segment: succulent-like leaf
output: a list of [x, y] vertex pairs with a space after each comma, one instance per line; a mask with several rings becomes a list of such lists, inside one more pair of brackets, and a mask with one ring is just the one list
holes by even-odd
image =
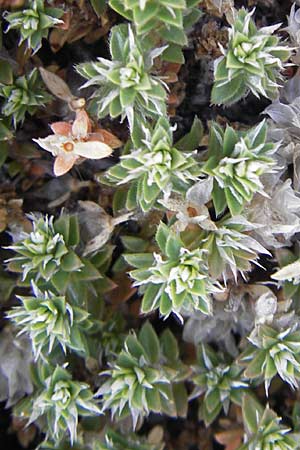
[[[94, 91], [92, 102], [92, 109], [95, 109], [99, 118], [103, 117], [109, 114], [113, 117], [121, 116], [122, 120], [127, 117], [132, 132], [136, 116], [144, 118], [150, 117], [155, 118], [158, 114], [163, 116], [166, 112], [165, 102], [166, 98], [166, 92], [159, 78], [151, 75], [151, 70], [153, 62], [151, 57], [147, 56], [143, 50], [131, 27], [124, 24], [116, 26], [112, 29], [110, 41], [110, 49], [113, 60], [111, 61], [99, 57], [97, 62], [83, 63], [77, 66], [77, 71], [88, 80], [82, 87], [95, 86], [99, 88]], [[158, 57], [160, 52], [156, 52]]]
[[276, 413], [267, 406], [264, 410], [258, 402], [246, 394], [243, 399], [243, 417], [246, 429], [245, 444], [238, 448], [241, 450], [252, 450], [270, 448], [286, 450], [296, 450], [299, 446], [298, 437], [291, 434], [289, 428], [280, 424], [281, 418], [276, 415]]
[[103, 374], [109, 375], [109, 379], [100, 388], [97, 395], [102, 396], [102, 411], [110, 410], [113, 417], [120, 418], [131, 415], [134, 429], [139, 419], [148, 415], [151, 411], [173, 415], [177, 414], [173, 396], [172, 388], [173, 384], [184, 379], [187, 373], [185, 367], [178, 359], [174, 360], [165, 358], [162, 347], [162, 344], [151, 325], [147, 321], [143, 326], [138, 336], [133, 333], [128, 336], [125, 342], [124, 347], [109, 371]]
[[4, 102], [2, 108], [2, 114], [10, 118], [12, 121], [15, 128], [20, 123], [22, 124], [25, 118], [26, 113], [31, 115], [35, 114], [38, 109], [45, 106], [52, 98], [43, 87], [40, 80], [38, 71], [35, 67], [30, 73], [14, 79], [9, 83], [0, 83], [0, 96], [4, 98]]
[[[157, 199], [169, 195], [170, 191], [184, 193], [192, 183], [196, 181], [200, 172], [200, 168], [192, 154], [178, 151], [172, 143], [172, 130], [169, 122], [164, 116], [158, 119], [154, 128], [143, 126], [141, 132], [135, 135], [135, 148], [129, 153], [121, 157], [120, 163], [112, 167], [101, 180], [110, 184], [121, 185], [129, 183], [132, 184], [127, 195], [127, 207], [133, 207], [137, 205], [145, 212], [149, 211], [156, 203]], [[197, 139], [189, 143], [195, 143]]]
[[[260, 178], [264, 174], [274, 172], [274, 168], [275, 162], [271, 155], [277, 150], [277, 145], [266, 142], [266, 133], [267, 129], [266, 122], [262, 121], [259, 125], [245, 133], [238, 133], [232, 127], [227, 126], [225, 131], [213, 124], [211, 131], [208, 159], [204, 164], [202, 168], [203, 172], [212, 177], [214, 181], [212, 196], [217, 215], [222, 214], [228, 206], [232, 216], [241, 214], [245, 203], [251, 201], [255, 193], [259, 193], [265, 196], [264, 187]], [[218, 139], [218, 147], [215, 146], [215, 139]]]
[[242, 7], [237, 13], [234, 21], [229, 31], [229, 41], [227, 50], [223, 50], [223, 55], [215, 63], [215, 69], [214, 73], [215, 79], [211, 98], [213, 103], [229, 105], [236, 102], [251, 92], [258, 97], [261, 95], [272, 99], [277, 96], [279, 84], [277, 82], [281, 80], [280, 71], [283, 67], [283, 62], [289, 58], [290, 54], [290, 50], [287, 46], [281, 45], [280, 39], [275, 36], [271, 36], [280, 25], [260, 28], [257, 28], [252, 17], [255, 10], [249, 12]]
[[239, 357], [240, 363], [246, 366], [245, 374], [248, 378], [255, 379], [260, 379], [264, 381], [267, 394], [272, 379], [277, 374], [293, 388], [297, 388], [300, 377], [300, 332], [289, 328], [283, 331], [277, 330], [276, 328], [266, 325], [261, 325], [256, 329], [254, 329], [249, 338], [251, 344]]
[[199, 416], [204, 420], [207, 426], [214, 421], [222, 409], [222, 407], [227, 414], [231, 400], [237, 404], [241, 405], [243, 396], [250, 386], [247, 380], [242, 374], [243, 370], [242, 367], [233, 362], [231, 363], [225, 360], [224, 356], [215, 352], [212, 348], [206, 345], [198, 346], [197, 357], [197, 364], [193, 368], [193, 381], [195, 385], [194, 392], [190, 395], [194, 398], [202, 394], [205, 394], [200, 400]]
[[60, 19], [64, 13], [63, 9], [55, 8], [45, 7], [44, 0], [33, 0], [30, 4], [28, 8], [17, 12], [7, 12], [5, 15], [5, 19], [9, 24], [6, 31], [13, 29], [18, 29], [20, 33], [20, 43], [26, 41], [28, 47], [32, 49], [35, 54], [41, 47], [43, 38], [47, 38], [50, 28], [63, 23]]
[[[160, 312], [163, 316], [168, 316], [173, 312], [180, 317], [183, 311], [199, 310], [206, 314], [211, 314], [211, 299], [210, 294], [222, 291], [222, 287], [216, 282], [209, 277], [205, 251], [202, 249], [198, 249], [191, 251], [184, 247], [184, 245], [179, 236], [169, 229], [162, 223], [158, 229], [156, 237], [163, 255], [155, 254], [152, 264], [146, 264], [146, 259], [143, 267], [138, 263], [138, 270], [133, 270], [130, 274], [136, 280], [135, 285], [140, 286], [140, 292], [144, 294], [142, 305], [142, 312], [146, 313], [158, 308]], [[127, 260], [134, 265], [134, 259], [138, 259], [138, 254], [136, 255], [128, 255]]]
[[41, 417], [46, 418], [47, 427], [46, 436], [54, 440], [58, 443], [68, 435], [72, 446], [72, 444], [76, 441], [77, 435], [78, 416], [94, 416], [100, 414], [100, 410], [93, 399], [93, 395], [88, 385], [85, 383], [73, 381], [70, 373], [63, 367], [57, 366], [52, 373], [42, 380], [43, 384], [42, 390], [38, 394], [33, 400], [31, 414], [29, 421], [31, 423]]

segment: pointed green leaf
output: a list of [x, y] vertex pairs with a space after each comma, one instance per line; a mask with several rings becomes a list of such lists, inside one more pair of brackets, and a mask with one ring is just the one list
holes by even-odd
[[158, 244], [161, 251], [165, 254], [166, 252], [166, 247], [167, 239], [170, 233], [170, 231], [168, 227], [163, 223], [161, 222], [158, 228], [156, 233], [155, 238]]
[[160, 291], [161, 287], [161, 285], [157, 285], [149, 284], [147, 287], [142, 301], [141, 312], [146, 314], [152, 311], [158, 307], [159, 298], [158, 295]]
[[179, 150], [183, 151], [190, 152], [196, 149], [200, 144], [203, 134], [203, 127], [202, 122], [198, 119], [197, 115], [194, 119], [191, 129], [187, 134], [178, 141], [176, 142], [175, 147]]
[[263, 408], [259, 402], [252, 396], [245, 394], [243, 398], [242, 407], [243, 419], [246, 426], [248, 430], [252, 433], [256, 433], [257, 431], [257, 426], [262, 416], [263, 412]]
[[139, 340], [146, 352], [151, 363], [154, 364], [158, 362], [160, 351], [159, 341], [157, 336], [151, 324], [147, 321], [143, 326], [140, 331], [139, 334]]
[[139, 253], [137, 254], [124, 254], [123, 256], [128, 263], [129, 264], [134, 267], [144, 269], [152, 266], [154, 261], [153, 254], [149, 253]]

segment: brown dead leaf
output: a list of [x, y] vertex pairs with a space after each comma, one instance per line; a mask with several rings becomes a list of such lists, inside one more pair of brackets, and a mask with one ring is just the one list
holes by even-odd
[[24, 73], [24, 69], [26, 64], [30, 58], [32, 53], [32, 50], [26, 46], [26, 42], [24, 41], [21, 45], [17, 47], [16, 56], [16, 60], [18, 64], [18, 74], [20, 74], [20, 75]]
[[165, 447], [164, 446], [162, 443], [164, 435], [164, 430], [162, 426], [158, 425], [155, 425], [151, 430], [148, 435], [147, 440], [149, 444], [157, 446], [159, 445], [159, 444], [163, 446], [161, 448]]
[[84, 1], [80, 1], [79, 4], [70, 6], [63, 18], [64, 24], [55, 28], [50, 32], [49, 41], [51, 48], [54, 53], [58, 51], [63, 47], [65, 43], [72, 43], [84, 38], [86, 43], [91, 44], [95, 42], [110, 31], [112, 24], [108, 16], [104, 13], [101, 17], [97, 17], [89, 2]]
[[62, 15], [61, 19], [63, 23], [58, 24], [57, 26], [59, 29], [66, 30], [69, 28], [71, 19], [71, 13], [69, 9], [68, 10], [64, 12], [63, 17]]
[[68, 86], [63, 79], [54, 73], [41, 67], [39, 69], [42, 78], [46, 86], [51, 93], [55, 96], [67, 102], [69, 102], [75, 98], [71, 92]]
[[176, 108], [181, 104], [184, 99], [185, 95], [185, 83], [178, 81], [178, 82], [172, 85], [169, 96], [168, 97], [168, 112], [170, 116], [172, 116], [176, 115]]
[[255, 6], [259, 4], [265, 7], [274, 7], [276, 4], [276, 0], [248, 0], [248, 7], [250, 7]]
[[25, 2], [25, 0], [0, 0], [0, 8], [19, 8], [23, 6]]
[[176, 105], [176, 107], [179, 103], [179, 99], [178, 97], [175, 93], [171, 93], [168, 97], [168, 104], [172, 106]]
[[67, 30], [59, 28], [54, 28], [51, 32], [49, 37], [49, 41], [51, 49], [54, 53], [58, 52], [66, 43], [71, 43], [80, 39], [84, 37], [93, 30], [93, 25], [80, 25], [78, 24], [76, 28], [72, 27]]
[[28, 448], [34, 439], [36, 435], [37, 431], [36, 427], [32, 424], [28, 426], [27, 425], [27, 420], [12, 416], [14, 417], [12, 419], [11, 430], [17, 434], [17, 437], [19, 442], [23, 448]]
[[97, 135], [97, 138], [102, 140], [105, 144], [109, 145], [113, 149], [121, 147], [123, 145], [122, 141], [118, 139], [115, 135], [108, 131], [104, 129], [100, 128], [96, 128], [93, 133], [93, 134]]
[[16, 195], [14, 191], [3, 186], [0, 190], [0, 232], [4, 231], [7, 227], [12, 230], [18, 228], [28, 232], [32, 230], [31, 222], [27, 219], [22, 209], [23, 203], [23, 199], [16, 198]]
[[204, 2], [203, 6], [207, 11], [209, 14], [214, 15], [217, 17], [221, 17], [225, 14], [228, 14], [234, 7], [234, 1], [232, 0], [204, 0]]
[[229, 430], [220, 432], [215, 434], [215, 438], [217, 442], [225, 446], [225, 450], [236, 450], [239, 448], [242, 443], [244, 431], [242, 427], [237, 427], [239, 428], [234, 428]]
[[102, 37], [108, 34], [111, 28], [112, 24], [113, 23], [101, 20], [102, 26], [91, 30], [88, 35], [85, 36], [84, 41], [84, 42], [88, 44], [92, 44], [98, 40]]
[[141, 305], [141, 301], [140, 299], [136, 299], [135, 301], [129, 304], [129, 314], [137, 319], [140, 319], [141, 312], [140, 311]]
[[138, 288], [132, 287], [132, 281], [126, 272], [122, 272], [124, 273], [119, 273], [115, 275], [112, 279], [117, 286], [110, 294], [110, 299], [113, 307], [118, 307], [118, 305], [127, 301], [136, 293], [137, 289]]
[[227, 47], [228, 37], [228, 30], [224, 27], [220, 27], [220, 23], [215, 20], [211, 20], [204, 24], [199, 31], [199, 34], [197, 34], [196, 43], [196, 57], [200, 58], [204, 55], [208, 55], [214, 58], [221, 56], [221, 51], [219, 45], [220, 43], [223, 47]]
[[171, 72], [177, 74], [178, 74], [182, 66], [183, 65], [179, 63], [165, 62], [164, 61], [164, 65], [163, 65], [165, 73], [169, 73]]

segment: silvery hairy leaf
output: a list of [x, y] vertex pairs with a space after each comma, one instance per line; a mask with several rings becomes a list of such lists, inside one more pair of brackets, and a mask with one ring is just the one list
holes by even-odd
[[33, 360], [30, 342], [26, 336], [16, 337], [12, 330], [8, 327], [3, 329], [0, 335], [0, 401], [6, 401], [6, 407], [10, 407], [16, 403], [27, 394], [31, 394], [33, 390], [33, 387], [30, 375], [30, 365]]

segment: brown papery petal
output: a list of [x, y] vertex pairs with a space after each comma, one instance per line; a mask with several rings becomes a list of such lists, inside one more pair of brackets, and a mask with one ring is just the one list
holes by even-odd
[[67, 30], [60, 28], [55, 28], [51, 30], [49, 37], [49, 42], [52, 52], [55, 53], [59, 51], [67, 41], [68, 39], [68, 34], [69, 34]]
[[56, 157], [54, 164], [53, 170], [55, 175], [57, 176], [61, 176], [68, 172], [73, 166], [78, 158], [78, 156], [74, 154], [67, 154], [66, 152], [66, 155], [60, 155]]
[[112, 148], [117, 148], [123, 145], [122, 141], [121, 141], [114, 135], [106, 130], [102, 129], [97, 129], [95, 132], [90, 134], [88, 140], [91, 141], [99, 141], [103, 142], [108, 145]]
[[66, 136], [70, 136], [72, 132], [72, 127], [69, 123], [61, 121], [62, 122], [56, 122], [51, 124], [50, 126], [52, 131], [56, 134]]
[[70, 90], [67, 84], [57, 75], [41, 67], [39, 69], [42, 78], [47, 87], [52, 94], [61, 99], [65, 101], [70, 101], [73, 97], [73, 95]]
[[72, 133], [74, 137], [81, 138], [85, 138], [91, 131], [91, 122], [89, 117], [85, 110], [79, 110], [77, 111], [76, 112], [76, 118], [72, 126]]
[[111, 155], [112, 151], [112, 148], [106, 144], [98, 141], [88, 141], [86, 142], [77, 142], [74, 149], [75, 154], [89, 159], [100, 159]]

